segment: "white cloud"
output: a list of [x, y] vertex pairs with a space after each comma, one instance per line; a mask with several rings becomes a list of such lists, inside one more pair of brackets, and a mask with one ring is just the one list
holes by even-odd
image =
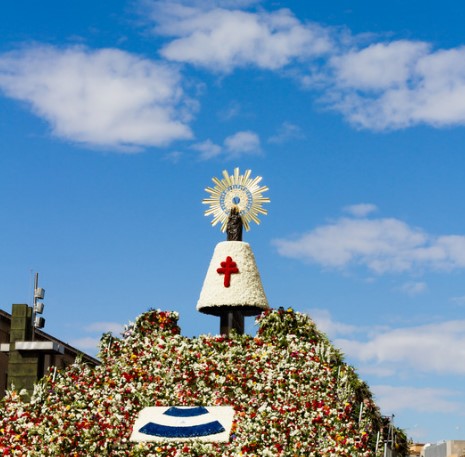
[[[338, 30], [300, 21], [289, 9], [266, 11], [262, 7], [250, 8], [260, 2], [250, 0], [146, 1], [146, 17], [155, 24], [154, 33], [168, 38], [160, 53], [167, 60], [194, 64], [217, 72], [228, 73], [239, 67], [255, 67], [276, 71], [292, 64], [292, 70], [281, 73], [308, 83], [315, 90], [320, 91], [322, 101], [331, 109], [342, 114], [353, 126], [374, 130], [397, 129], [423, 124], [439, 127], [465, 124], [465, 47], [434, 50], [430, 43], [411, 40], [395, 40], [388, 42], [375, 42], [363, 47], [345, 31], [336, 34]], [[193, 139], [189, 123], [198, 105], [183, 92], [180, 71], [164, 61], [153, 61], [115, 49], [89, 50], [83, 47], [56, 48], [49, 46], [36, 46], [0, 55], [0, 88], [7, 96], [26, 102], [36, 114], [48, 122], [54, 135], [69, 140], [88, 145], [131, 152], [150, 146], [166, 146], [177, 140]], [[268, 142], [282, 142], [302, 135], [294, 124], [284, 123], [276, 135], [269, 138]], [[228, 119], [237, 114], [239, 106], [232, 106], [224, 115]]]
[[243, 8], [250, 7], [263, 1], [261, 0], [177, 0], [175, 4], [187, 6], [194, 7], [204, 10], [209, 10], [215, 7], [228, 8]]
[[429, 44], [420, 42], [402, 40], [389, 43], [377, 43], [357, 51], [351, 51], [331, 59], [328, 64], [332, 71], [332, 88], [328, 90], [324, 98], [333, 109], [341, 112], [352, 123], [359, 127], [377, 130], [404, 128], [420, 124], [436, 126], [465, 125], [465, 47], [460, 47], [447, 50], [432, 51]]
[[[322, 102], [345, 117], [353, 126], [374, 130], [398, 129], [424, 124], [436, 127], [465, 124], [465, 47], [435, 50], [431, 43], [405, 39], [377, 42], [375, 35], [365, 34], [363, 40], [353, 36], [345, 29], [337, 29], [300, 21], [288, 8], [268, 12], [261, 8], [251, 9], [252, 1], [163, 1], [149, 2], [148, 15], [156, 25], [153, 32], [169, 39], [160, 52], [166, 59], [200, 66], [217, 72], [228, 73], [239, 67], [255, 67], [276, 71], [293, 64], [292, 70], [285, 74], [299, 80], [304, 86], [320, 91]], [[368, 40], [373, 41], [364, 47], [360, 45]]]
[[452, 320], [438, 323], [396, 329], [380, 330], [371, 336], [368, 341], [362, 341], [347, 339], [335, 339], [334, 344], [341, 349], [349, 356], [358, 360], [363, 363], [371, 366], [375, 364], [382, 369], [387, 369], [395, 367], [397, 373], [406, 372], [449, 374], [465, 374], [465, 320]]
[[366, 216], [371, 213], [377, 211], [377, 209], [376, 205], [367, 203], [360, 203], [362, 204], [349, 205], [345, 207], [344, 206], [344, 211], [352, 215], [353, 216], [362, 217]]
[[94, 353], [96, 353], [98, 349], [99, 341], [100, 343], [100, 338], [87, 337], [82, 337], [84, 338], [79, 338], [71, 340], [69, 343], [70, 345], [83, 351], [88, 351]]
[[229, 72], [235, 68], [251, 65], [274, 70], [281, 68], [297, 59], [313, 57], [327, 52], [331, 46], [327, 31], [316, 24], [303, 24], [286, 8], [269, 13], [262, 10], [258, 12], [251, 12], [238, 9], [227, 9], [218, 7], [209, 9], [166, 1], [153, 3], [152, 17], [157, 24], [156, 33], [163, 35], [174, 37], [160, 52], [166, 59], [202, 66], [221, 72]]
[[315, 308], [308, 311], [308, 314], [315, 323], [320, 331], [326, 333], [329, 337], [333, 338], [337, 336], [351, 334], [355, 333], [360, 330], [357, 327], [340, 322], [334, 321], [329, 311], [323, 309], [319, 309]]
[[278, 239], [273, 242], [281, 255], [315, 263], [331, 268], [342, 268], [350, 266], [362, 265], [379, 274], [390, 272], [407, 272], [415, 269], [449, 270], [465, 267], [465, 236], [459, 235], [451, 235], [437, 236], [429, 235], [421, 229], [408, 226], [405, 222], [392, 218], [370, 219], [362, 219], [342, 218], [333, 223], [316, 228], [294, 240]]
[[463, 375], [465, 371], [465, 320], [454, 320], [400, 328], [392, 328], [377, 326], [358, 327], [333, 320], [329, 311], [321, 309], [310, 309], [309, 314], [319, 329], [328, 334], [333, 340], [334, 346], [342, 350], [352, 361], [356, 360], [359, 371], [380, 377], [393, 376], [406, 376], [410, 374], [433, 373], [443, 375], [454, 374]]
[[374, 385], [371, 388], [376, 397], [376, 402], [385, 415], [405, 410], [409, 410], [427, 413], [449, 413], [461, 410], [464, 407], [457, 401], [457, 397], [462, 397], [462, 392], [438, 388], [426, 388], [402, 386]]
[[241, 113], [242, 109], [241, 105], [236, 101], [234, 100], [229, 103], [229, 105], [221, 109], [218, 114], [220, 120], [224, 121], [228, 121], [236, 117]]
[[330, 59], [329, 64], [333, 69], [339, 86], [365, 90], [382, 90], [394, 87], [404, 86], [410, 78], [417, 60], [428, 51], [427, 43], [408, 41], [396, 41], [389, 43], [379, 43], [373, 44], [362, 50], [348, 52]]
[[[343, 28], [337, 29], [300, 21], [288, 8], [269, 12], [262, 8], [250, 8], [254, 1], [220, 1], [206, 0], [173, 2], [163, 0], [151, 2], [148, 15], [156, 25], [154, 29], [155, 33], [170, 39], [160, 52], [166, 59], [201, 66], [218, 72], [227, 73], [238, 67], [255, 67], [276, 71], [293, 64], [293, 69], [286, 74], [299, 80], [304, 86], [320, 91], [322, 101], [333, 110], [339, 112], [354, 126], [374, 130], [398, 129], [424, 124], [436, 127], [465, 124], [465, 47], [435, 50], [431, 43], [405, 39], [377, 42], [376, 36], [367, 31], [361, 39]], [[362, 47], [368, 41], [372, 42]]]
[[180, 151], [176, 150], [166, 153], [163, 157], [163, 159], [172, 163], [172, 164], [176, 164], [179, 163], [179, 162], [183, 156], [183, 153]]
[[220, 155], [222, 151], [222, 147], [214, 143], [210, 139], [206, 140], [206, 141], [192, 145], [191, 148], [195, 150], [200, 152], [200, 158], [203, 160], [207, 160], [211, 159]]
[[61, 49], [48, 46], [36, 46], [0, 56], [0, 87], [7, 96], [27, 102], [35, 113], [49, 122], [56, 136], [81, 143], [105, 147], [125, 148], [130, 151], [145, 146], [164, 146], [176, 140], [189, 139], [192, 135], [188, 122], [196, 105], [183, 94], [180, 74], [166, 63], [158, 63], [115, 49], [105, 49], [93, 51], [80, 47]]
[[222, 146], [214, 143], [209, 139], [202, 142], [193, 144], [190, 148], [199, 152], [200, 152], [200, 160], [209, 160], [221, 156], [227, 158], [237, 158], [246, 155], [253, 155], [261, 153], [260, 140], [259, 136], [255, 133], [251, 131], [240, 131], [225, 138]]
[[390, 366], [370, 365], [368, 364], [361, 367], [362, 368], [358, 367], [359, 371], [365, 376], [369, 375], [379, 377], [377, 378], [383, 377], [387, 377], [394, 376], [398, 374], [396, 367]]
[[451, 299], [450, 300], [458, 306], [464, 306], [465, 304], [465, 296], [459, 296], [455, 297], [451, 297]]
[[419, 281], [417, 282], [408, 282], [403, 284], [400, 288], [400, 290], [408, 295], [413, 296], [418, 295], [424, 293], [427, 289], [427, 284], [424, 282]]
[[429, 123], [440, 125], [454, 124], [458, 123], [462, 125], [465, 121], [465, 47], [439, 51], [426, 56], [418, 62], [417, 71], [421, 79], [421, 87], [418, 87], [415, 99], [416, 105], [414, 116], [419, 120]]
[[124, 328], [122, 324], [114, 322], [95, 322], [91, 324], [90, 324], [84, 328], [85, 331], [90, 332], [99, 332], [103, 333], [107, 332], [111, 332], [114, 334], [119, 334], [123, 332]]
[[83, 329], [84, 332], [92, 334], [97, 332], [98, 336], [84, 336], [80, 338], [76, 338], [71, 340], [69, 344], [83, 351], [85, 351], [91, 354], [97, 354], [98, 348], [102, 334], [107, 332], [111, 332], [114, 336], [119, 337], [124, 330], [124, 325], [116, 322], [95, 322], [85, 326]]
[[227, 152], [230, 158], [236, 158], [248, 154], [258, 154], [261, 152], [259, 136], [255, 132], [249, 131], [240, 131], [228, 137], [224, 140], [224, 145]]
[[284, 122], [280, 127], [275, 135], [271, 136], [268, 140], [269, 143], [280, 144], [296, 139], [300, 139], [304, 137], [304, 135], [300, 127], [296, 125], [289, 122]]

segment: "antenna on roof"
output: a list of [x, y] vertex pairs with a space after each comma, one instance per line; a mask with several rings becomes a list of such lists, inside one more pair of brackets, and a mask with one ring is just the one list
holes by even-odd
[[34, 340], [35, 330], [37, 328], [43, 328], [45, 324], [45, 318], [36, 315], [42, 314], [44, 310], [44, 304], [41, 300], [43, 299], [46, 291], [38, 286], [38, 278], [39, 274], [36, 272], [35, 274], [34, 283], [33, 304], [31, 320], [32, 334], [32, 340]]

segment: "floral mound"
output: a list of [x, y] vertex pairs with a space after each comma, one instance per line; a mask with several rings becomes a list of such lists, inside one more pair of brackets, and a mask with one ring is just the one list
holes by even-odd
[[[212, 456], [311, 456], [316, 457], [373, 456], [379, 429], [383, 434], [383, 421], [366, 385], [360, 381], [352, 368], [343, 363], [341, 355], [306, 315], [281, 309], [263, 313], [257, 320], [259, 329], [256, 337], [235, 334], [228, 338], [221, 336], [202, 336], [192, 339], [181, 336], [177, 321], [177, 313], [150, 311], [138, 317], [135, 323], [130, 325], [120, 340], [107, 333], [102, 337], [100, 356], [102, 364], [92, 369], [79, 362], [62, 371], [51, 372], [37, 385], [29, 402], [23, 401], [18, 393], [10, 391], [0, 405], [0, 449], [4, 456]], [[169, 406], [174, 405], [232, 405], [236, 412], [229, 443], [172, 442], [167, 444], [129, 442], [132, 426], [139, 411], [145, 406]]]

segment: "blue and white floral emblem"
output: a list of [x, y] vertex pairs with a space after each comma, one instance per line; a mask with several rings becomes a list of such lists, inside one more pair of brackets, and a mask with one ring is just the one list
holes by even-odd
[[144, 408], [140, 413], [134, 425], [131, 437], [131, 441], [175, 441], [198, 440], [208, 442], [228, 442], [234, 414], [234, 409], [228, 406], [218, 407], [205, 407], [201, 406], [187, 407], [171, 406], [173, 407], [154, 407]]

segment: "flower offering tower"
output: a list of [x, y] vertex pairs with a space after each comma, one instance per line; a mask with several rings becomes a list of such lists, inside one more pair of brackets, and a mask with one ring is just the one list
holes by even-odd
[[227, 240], [217, 244], [210, 263], [197, 305], [197, 310], [206, 314], [220, 316], [220, 333], [228, 335], [233, 328], [240, 334], [244, 334], [244, 317], [256, 315], [269, 307], [252, 250], [249, 244], [242, 241], [243, 228], [249, 232], [251, 222], [260, 223], [258, 214], [268, 214], [262, 205], [271, 201], [262, 195], [269, 188], [260, 185], [261, 177], [252, 178], [250, 169], [241, 176], [239, 168], [235, 168], [232, 176], [227, 171], [223, 171], [223, 179], [213, 178], [214, 186], [205, 189], [211, 195], [202, 202], [210, 206], [205, 212], [206, 216], [213, 216], [212, 225], [221, 224], [221, 230], [227, 234]]

